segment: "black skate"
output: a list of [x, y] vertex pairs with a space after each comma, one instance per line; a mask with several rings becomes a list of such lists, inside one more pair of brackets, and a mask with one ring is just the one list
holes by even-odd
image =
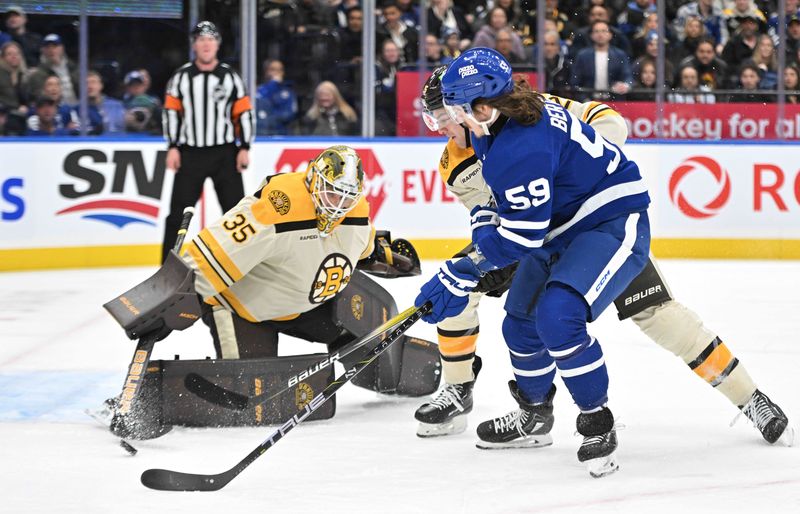
[[603, 407], [600, 411], [589, 413], [580, 413], [577, 419], [577, 432], [585, 437], [578, 451], [578, 461], [587, 463], [587, 469], [592, 477], [599, 478], [616, 472], [619, 468], [616, 458], [614, 454], [618, 444], [616, 434], [613, 415], [607, 407]]
[[420, 422], [417, 431], [417, 436], [425, 438], [463, 433], [467, 425], [467, 414], [472, 411], [473, 403], [472, 391], [482, 364], [480, 357], [475, 356], [472, 367], [475, 380], [459, 384], [447, 384], [432, 401], [419, 407], [415, 413], [415, 418]]
[[532, 448], [552, 445], [552, 438], [549, 433], [554, 423], [553, 408], [553, 399], [556, 389], [553, 384], [544, 402], [539, 404], [532, 404], [525, 399], [517, 386], [516, 381], [512, 380], [509, 384], [511, 394], [518, 403], [520, 408], [509, 413], [504, 416], [483, 422], [477, 427], [477, 434], [480, 440], [475, 444], [480, 449]]
[[795, 442], [795, 431], [793, 427], [789, 425], [788, 419], [782, 410], [763, 393], [759, 390], [756, 390], [748, 403], [740, 407], [741, 413], [745, 415], [756, 427], [761, 433], [764, 439], [771, 444], [779, 444], [787, 446], [793, 446]]

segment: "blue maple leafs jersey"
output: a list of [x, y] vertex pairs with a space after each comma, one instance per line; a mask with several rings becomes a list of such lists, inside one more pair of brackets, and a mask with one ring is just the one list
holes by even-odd
[[498, 228], [476, 242], [484, 256], [495, 266], [504, 267], [538, 248], [555, 249], [569, 243], [577, 234], [624, 214], [645, 211], [651, 201], [636, 163], [627, 159], [619, 147], [607, 141], [590, 126], [556, 103], [548, 101], [544, 105], [542, 119], [533, 126], [524, 126], [509, 118], [498, 132], [494, 126], [491, 135], [472, 139], [476, 154], [483, 164], [483, 177], [491, 188], [496, 202], [500, 224]]

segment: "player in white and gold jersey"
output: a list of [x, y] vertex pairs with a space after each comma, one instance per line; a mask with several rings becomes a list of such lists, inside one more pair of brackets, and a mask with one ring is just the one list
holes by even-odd
[[373, 252], [374, 230], [369, 219], [369, 205], [363, 195], [364, 172], [361, 160], [354, 150], [345, 146], [335, 146], [325, 150], [310, 163], [307, 171], [269, 176], [256, 193], [245, 197], [221, 218], [200, 232], [189, 244], [183, 259], [196, 271], [195, 288], [208, 307], [202, 319], [210, 326], [218, 354], [222, 358], [268, 357], [276, 355], [279, 326], [298, 328], [308, 325], [308, 339], [325, 342], [338, 334], [337, 328], [321, 323], [308, 323], [309, 314], [322, 307], [348, 285], [358, 261]]
[[[196, 272], [195, 289], [211, 309], [202, 318], [211, 327], [218, 353], [222, 358], [275, 356], [277, 348], [276, 322], [286, 322], [285, 326], [304, 327], [309, 313], [322, 306], [347, 286], [359, 260], [373, 252], [374, 230], [369, 219], [369, 205], [363, 195], [364, 174], [361, 160], [354, 150], [345, 146], [334, 146], [321, 153], [308, 167], [308, 171], [270, 176], [256, 194], [245, 197], [221, 218], [199, 233], [188, 245], [184, 258]], [[310, 327], [309, 332], [319, 331], [317, 327]]]
[[[769, 443], [793, 444], [794, 432], [782, 410], [759, 390], [741, 363], [715, 333], [705, 327], [698, 315], [673, 299], [662, 275], [652, 256], [644, 270], [615, 302], [621, 319], [631, 318], [649, 338], [682, 359], [698, 376], [723, 394], [750, 419]], [[516, 266], [488, 273], [470, 295], [466, 309], [458, 316], [446, 319], [437, 325], [445, 386], [434, 400], [421, 406], [414, 415], [420, 422], [417, 433], [421, 438], [462, 432], [466, 427], [466, 414], [472, 410], [472, 390], [480, 365], [480, 358], [475, 355], [479, 326], [477, 308], [482, 295], [500, 296], [506, 291]], [[439, 173], [448, 188], [470, 212], [477, 205], [490, 205], [493, 201], [491, 191], [483, 179], [480, 163], [471, 147], [468, 130], [452, 122], [444, 110], [441, 98], [440, 79], [447, 67], [440, 67], [435, 70], [423, 89], [424, 118], [428, 127], [449, 138], [439, 163]], [[623, 117], [607, 105], [597, 102], [582, 103], [544, 93], [545, 99], [559, 104], [590, 125], [607, 140], [621, 147], [627, 139], [628, 131]]]
[[[308, 354], [276, 358], [279, 334], [286, 334], [312, 342], [325, 344], [330, 353], [365, 335], [398, 313], [393, 296], [361, 271], [386, 278], [419, 275], [419, 259], [410, 243], [401, 239], [392, 240], [388, 231], [374, 231], [369, 218], [369, 206], [364, 196], [364, 171], [360, 157], [348, 146], [333, 146], [320, 153], [304, 172], [274, 175], [265, 180], [254, 195], [248, 196], [186, 244], [182, 258], [172, 252], [157, 273], [122, 296], [121, 308], [111, 312], [126, 331], [132, 327], [147, 332], [159, 330], [159, 338], [192, 325], [199, 317], [210, 327], [217, 357], [226, 361], [184, 361], [184, 368], [215, 373], [216, 379], [245, 385], [247, 376], [261, 385], [264, 373], [275, 383], [296, 374], [298, 368], [308, 368]], [[193, 426], [255, 424], [265, 421], [257, 409], [228, 419], [218, 411], [202, 412], [180, 382], [159, 380], [147, 381], [126, 416], [117, 415], [118, 398], [105, 402], [116, 434], [145, 440], [168, 432], [172, 421]], [[419, 396], [435, 392], [439, 382], [437, 347], [425, 340], [404, 336], [351, 381], [356, 385], [383, 393]], [[300, 407], [298, 398], [310, 398], [314, 393], [309, 381], [303, 381], [292, 394], [295, 400], [272, 403], [270, 419], [289, 417]], [[335, 358], [349, 369], [365, 352]], [[261, 371], [254, 373], [253, 358]], [[324, 384], [325, 377], [321, 375], [316, 385]], [[169, 420], [160, 413], [171, 412]]]

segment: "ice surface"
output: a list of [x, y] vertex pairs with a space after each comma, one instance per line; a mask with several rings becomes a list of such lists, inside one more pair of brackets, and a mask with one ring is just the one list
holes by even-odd
[[[130, 458], [103, 429], [80, 411], [118, 393], [134, 346], [100, 305], [152, 273], [153, 268], [112, 269], [0, 274], [0, 512], [118, 513], [173, 512], [196, 514], [208, 512], [521, 513], [543, 512], [706, 513], [800, 512], [800, 448], [769, 447], [743, 417], [730, 429], [729, 424], [738, 411], [723, 397], [694, 376], [682, 362], [648, 340], [631, 322], [619, 322], [612, 307], [590, 329], [603, 345], [611, 379], [610, 407], [626, 428], [619, 433], [621, 471], [601, 480], [591, 479], [574, 455], [581, 439], [573, 433], [577, 410], [557, 377], [555, 445], [545, 449], [485, 451], [476, 450], [474, 428], [482, 420], [507, 412], [514, 405], [506, 387], [511, 371], [500, 331], [502, 301], [487, 298], [481, 308], [481, 335], [477, 348], [484, 361], [466, 434], [425, 440], [416, 437], [413, 413], [422, 400], [384, 397], [347, 384], [339, 393], [337, 415], [331, 420], [300, 425], [219, 493], [152, 492], [138, 483], [141, 471], [154, 467], [215, 474], [229, 468], [267, 437], [272, 428], [177, 429], [157, 441], [135, 442], [140, 452]], [[661, 265], [677, 298], [701, 315], [732, 349], [764, 392], [776, 400], [794, 422], [800, 419], [799, 263], [767, 261], [663, 261]], [[157, 344], [153, 358], [201, 358], [213, 351], [206, 327], [200, 324]], [[411, 304], [420, 284], [432, 273], [437, 263], [425, 263], [423, 277], [382, 282], [395, 296], [401, 309]], [[435, 341], [435, 328], [420, 322], [409, 333]], [[294, 342], [281, 353], [321, 351], [318, 345]]]

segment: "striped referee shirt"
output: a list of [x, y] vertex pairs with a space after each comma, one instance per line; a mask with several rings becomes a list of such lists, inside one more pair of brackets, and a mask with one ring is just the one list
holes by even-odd
[[166, 114], [163, 119], [165, 137], [170, 146], [209, 147], [232, 143], [238, 139], [241, 148], [247, 149], [252, 141], [254, 132], [254, 117], [250, 99], [238, 74], [227, 65], [221, 63], [211, 72], [200, 71], [194, 63], [190, 62], [178, 69], [168, 83], [164, 105]]

